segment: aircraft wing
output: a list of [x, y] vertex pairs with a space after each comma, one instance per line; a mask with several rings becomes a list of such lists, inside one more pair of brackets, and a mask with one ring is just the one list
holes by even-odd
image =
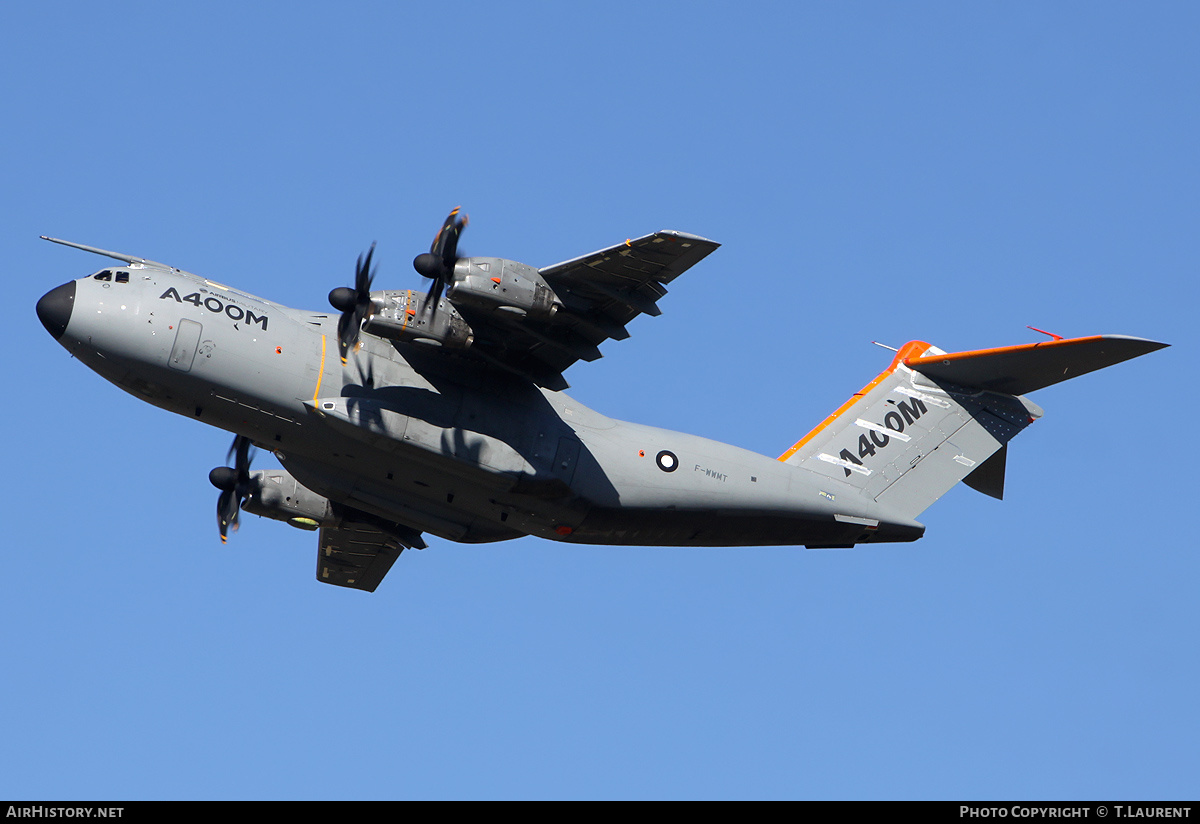
[[665, 285], [719, 247], [719, 243], [682, 232], [664, 230], [538, 270], [540, 275], [564, 304], [550, 319], [534, 323], [463, 312], [477, 333], [477, 346], [471, 351], [506, 369], [529, 378], [550, 389], [564, 389], [568, 386], [561, 373], [578, 360], [592, 361], [602, 357], [597, 346], [607, 339], [625, 339], [630, 335], [624, 327], [639, 314], [660, 315], [657, 301], [667, 292]]
[[404, 548], [396, 539], [369, 525], [353, 523], [337, 528], [321, 528], [319, 532], [319, 548], [317, 566], [317, 578], [320, 582], [373, 592], [387, 573]]
[[541, 269], [539, 273], [564, 301], [570, 313], [585, 318], [601, 319], [608, 325], [623, 326], [639, 314], [644, 313], [656, 316], [661, 313], [656, 303], [667, 291], [663, 286], [720, 247], [718, 243], [690, 234], [665, 230]]

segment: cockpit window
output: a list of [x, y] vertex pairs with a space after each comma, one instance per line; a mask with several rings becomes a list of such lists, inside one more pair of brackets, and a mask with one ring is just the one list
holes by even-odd
[[126, 271], [117, 271], [115, 279], [119, 283], [128, 283], [130, 273]]
[[111, 270], [105, 270], [94, 275], [94, 279], [102, 281], [110, 281], [112, 275]]

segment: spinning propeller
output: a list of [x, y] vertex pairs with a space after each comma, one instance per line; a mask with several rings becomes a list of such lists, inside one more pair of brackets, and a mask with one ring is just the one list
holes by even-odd
[[356, 346], [363, 321], [371, 314], [372, 308], [370, 290], [375, 275], [370, 265], [375, 246], [374, 242], [365, 256], [360, 255], [356, 267], [354, 288], [344, 287], [335, 288], [329, 294], [329, 301], [332, 306], [342, 312], [338, 325], [338, 337], [342, 363], [346, 363], [347, 352]]
[[226, 543], [227, 531], [230, 526], [236, 531], [238, 527], [240, 507], [243, 500], [249, 498], [251, 491], [251, 479], [249, 469], [252, 458], [249, 451], [251, 444], [250, 439], [239, 435], [234, 440], [227, 455], [227, 462], [236, 455], [235, 464], [233, 468], [227, 466], [214, 468], [209, 475], [210, 482], [221, 491], [217, 506], [218, 525], [222, 544]]
[[[346, 364], [348, 352], [357, 346], [362, 324], [374, 312], [370, 294], [375, 272], [371, 267], [375, 243], [364, 256], [360, 255], [356, 267], [354, 287], [333, 288], [328, 297], [330, 304], [341, 313], [338, 324], [338, 338], [342, 363]], [[413, 264], [416, 271], [432, 281], [426, 300], [432, 317], [446, 287], [452, 285], [454, 269], [458, 259], [458, 242], [462, 231], [468, 223], [467, 215], [459, 216], [461, 207], [457, 207], [449, 214], [427, 253], [422, 253], [415, 258]]]
[[426, 302], [432, 314], [441, 298], [444, 288], [453, 282], [453, 273], [458, 257], [458, 241], [463, 230], [469, 222], [467, 216], [458, 217], [461, 207], [456, 207], [448, 216], [432, 244], [429, 252], [418, 255], [413, 262], [414, 267], [418, 273], [433, 281]]

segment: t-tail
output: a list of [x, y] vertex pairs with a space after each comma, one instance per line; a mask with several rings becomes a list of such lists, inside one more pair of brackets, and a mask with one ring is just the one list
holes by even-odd
[[1023, 394], [1163, 348], [1168, 344], [1127, 336], [1104, 335], [949, 354], [925, 342], [913, 341], [901, 348], [888, 368], [780, 457], [782, 461], [839, 481], [897, 513], [914, 519], [959, 481], [996, 498], [1002, 498], [1008, 441], [1042, 415], [1042, 409]]

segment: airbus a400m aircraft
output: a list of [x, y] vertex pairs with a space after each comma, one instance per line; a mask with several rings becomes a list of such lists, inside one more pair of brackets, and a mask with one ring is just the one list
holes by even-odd
[[[359, 259], [353, 284], [329, 293], [335, 313], [295, 310], [164, 264], [46, 237], [121, 263], [56, 288], [36, 304], [43, 325], [66, 349], [108, 380], [149, 403], [235, 433], [226, 466], [212, 470], [222, 542], [242, 510], [319, 531], [317, 579], [373, 592], [404, 548], [425, 548], [422, 532], [458, 542], [491, 542], [528, 535], [574, 543], [691, 546], [804, 545], [811, 548], [917, 540], [926, 528], [914, 519], [960, 480], [985, 493], [1001, 497], [1008, 441], [1043, 414], [1025, 393], [1162, 348], [1165, 344], [1125, 336], [1096, 336], [950, 354], [917, 340], [900, 347], [888, 368], [776, 459], [707, 439], [607, 418], [567, 397], [564, 373], [575, 361], [599, 359], [599, 343], [628, 337], [627, 324], [640, 314], [658, 315], [665, 285], [719, 247], [712, 241], [682, 232], [662, 231], [542, 269], [494, 257], [459, 257], [457, 247], [466, 219], [454, 210], [414, 268], [432, 282], [428, 291], [373, 290], [372, 250]], [[250, 470], [252, 444], [273, 451], [284, 470]]]

